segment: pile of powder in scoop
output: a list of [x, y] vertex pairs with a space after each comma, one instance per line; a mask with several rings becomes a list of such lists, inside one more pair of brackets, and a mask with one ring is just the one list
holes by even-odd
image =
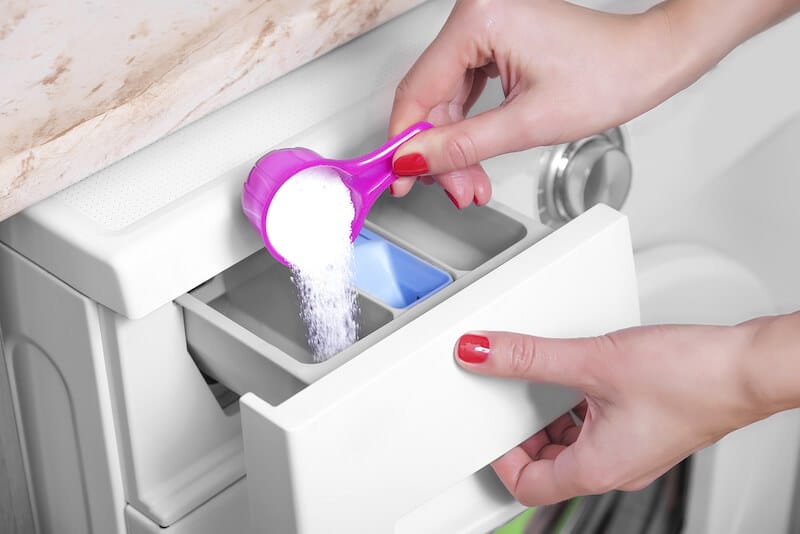
[[293, 282], [297, 286], [302, 308], [302, 317], [307, 329], [309, 345], [316, 362], [327, 359], [355, 342], [358, 332], [356, 292], [353, 283], [353, 247], [350, 238], [354, 209], [349, 190], [342, 182], [337, 172], [327, 167], [312, 167], [298, 173], [284, 183], [276, 193], [267, 212], [266, 229], [272, 246], [291, 264]]

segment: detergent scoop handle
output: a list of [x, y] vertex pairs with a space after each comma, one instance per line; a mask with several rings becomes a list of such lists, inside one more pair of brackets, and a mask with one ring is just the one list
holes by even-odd
[[392, 169], [392, 158], [399, 147], [419, 133], [433, 127], [430, 123], [420, 122], [413, 125], [388, 141], [384, 145], [365, 155], [349, 160], [339, 162], [338, 166], [349, 173], [353, 178], [347, 185], [363, 197], [363, 206], [370, 206], [379, 195], [397, 178]]

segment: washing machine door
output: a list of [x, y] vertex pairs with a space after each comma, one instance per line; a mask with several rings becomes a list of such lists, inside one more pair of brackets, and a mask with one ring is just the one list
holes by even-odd
[[732, 325], [757, 316], [774, 313], [774, 306], [765, 285], [758, 277], [735, 260], [707, 247], [691, 243], [674, 243], [637, 251], [635, 258], [643, 324], [703, 324]]

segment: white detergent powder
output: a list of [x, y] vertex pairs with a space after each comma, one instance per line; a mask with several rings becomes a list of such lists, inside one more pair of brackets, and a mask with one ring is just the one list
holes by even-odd
[[308, 340], [315, 362], [323, 361], [354, 343], [358, 332], [356, 292], [353, 283], [353, 246], [350, 240], [351, 224], [355, 213], [349, 190], [343, 183], [335, 170], [324, 167], [312, 167], [296, 174], [282, 185], [273, 198], [266, 217], [266, 231], [273, 246], [291, 265], [293, 282], [297, 287], [302, 309], [302, 318], [307, 328]]

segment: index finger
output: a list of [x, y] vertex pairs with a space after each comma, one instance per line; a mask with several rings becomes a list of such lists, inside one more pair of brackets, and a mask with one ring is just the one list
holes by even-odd
[[[597, 368], [606, 365], [605, 355], [612, 350], [617, 350], [615, 346], [606, 342], [604, 337], [563, 339], [541, 337], [513, 332], [483, 331], [463, 335], [456, 344], [455, 350], [457, 363], [471, 372], [509, 378], [520, 378], [536, 382], [549, 383], [575, 388], [585, 392], [596, 392], [598, 387]], [[458, 351], [468, 349], [482, 338], [486, 357], [475, 363], [461, 358]]]
[[485, 65], [488, 61], [486, 54], [475, 40], [476, 32], [470, 30], [468, 19], [459, 15], [457, 4], [436, 37], [420, 56], [399, 84], [395, 93], [388, 134], [393, 137], [413, 123], [426, 120], [430, 112], [436, 105], [452, 100], [459, 90], [466, 71], [472, 68]]

